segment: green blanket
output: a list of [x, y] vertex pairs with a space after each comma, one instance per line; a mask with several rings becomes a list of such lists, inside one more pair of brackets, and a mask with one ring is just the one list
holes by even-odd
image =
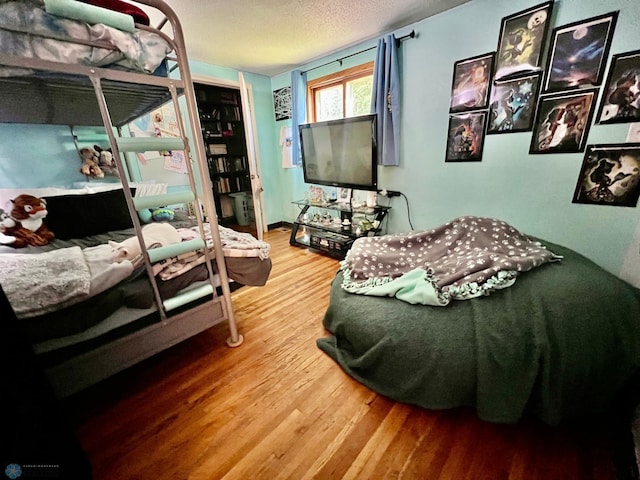
[[488, 296], [452, 303], [444, 308], [410, 304], [393, 298], [349, 294], [341, 288], [343, 280], [341, 271], [332, 284], [330, 304], [324, 319], [324, 326], [333, 335], [317, 340], [318, 346], [329, 355], [350, 375], [373, 390], [399, 401], [436, 409], [470, 406], [475, 407], [480, 418], [491, 422], [515, 423], [525, 414], [532, 414], [550, 424], [556, 424], [563, 418], [599, 413], [609, 407], [619, 389], [640, 367], [640, 291], [602, 269], [584, 257], [566, 248], [542, 241], [552, 252], [563, 257], [562, 262], [543, 265], [521, 276], [514, 285]]

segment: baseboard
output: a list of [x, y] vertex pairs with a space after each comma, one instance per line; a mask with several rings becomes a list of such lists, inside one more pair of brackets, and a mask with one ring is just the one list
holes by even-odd
[[289, 222], [282, 221], [271, 224], [270, 223], [267, 227], [268, 231], [274, 230], [280, 228], [286, 228], [291, 229], [293, 226], [293, 224]]

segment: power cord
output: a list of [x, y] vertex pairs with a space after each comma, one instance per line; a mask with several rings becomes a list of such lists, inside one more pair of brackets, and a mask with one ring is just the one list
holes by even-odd
[[412, 231], [415, 230], [412, 224], [410, 212], [410, 208], [409, 206], [408, 199], [405, 194], [401, 194], [403, 193], [399, 194], [405, 199], [405, 204], [406, 202], [408, 220], [410, 227]]
[[406, 204], [407, 210], [408, 222], [410, 226], [411, 230], [415, 230], [412, 223], [411, 219], [410, 210], [408, 199], [405, 194], [399, 191], [395, 191], [384, 189], [377, 192], [384, 197], [390, 198], [398, 196], [402, 196], [404, 199]]

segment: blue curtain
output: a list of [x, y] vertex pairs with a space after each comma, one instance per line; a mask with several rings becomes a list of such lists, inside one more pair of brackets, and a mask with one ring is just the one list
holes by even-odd
[[400, 86], [397, 56], [397, 43], [393, 34], [384, 38], [380, 38], [378, 42], [374, 71], [372, 105], [372, 113], [377, 113], [378, 165], [395, 166], [399, 165], [400, 155], [399, 151], [400, 143]]
[[291, 74], [291, 104], [292, 118], [291, 122], [292, 126], [292, 165], [300, 166], [302, 163], [298, 125], [304, 123], [306, 119], [306, 102], [307, 80], [306, 73], [299, 70], [293, 70]]

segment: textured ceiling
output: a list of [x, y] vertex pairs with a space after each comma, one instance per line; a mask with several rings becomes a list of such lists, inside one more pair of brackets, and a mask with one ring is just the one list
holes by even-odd
[[[308, 62], [386, 33], [391, 32], [471, 0], [226, 0], [165, 0], [175, 11], [181, 22], [190, 59], [249, 72], [272, 76], [282, 73]], [[157, 17], [151, 15], [152, 23], [157, 24]]]

